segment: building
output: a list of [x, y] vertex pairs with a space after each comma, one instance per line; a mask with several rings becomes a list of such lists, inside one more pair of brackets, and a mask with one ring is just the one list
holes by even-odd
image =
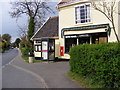
[[[62, 58], [69, 59], [70, 57], [68, 53], [69, 53], [71, 47], [75, 46], [76, 45], [89, 43], [87, 44], [94, 44], [102, 42], [116, 42], [117, 40], [115, 35], [113, 31], [113, 28], [110, 21], [100, 12], [96, 10], [93, 8], [91, 2], [94, 0], [62, 0], [57, 6], [59, 14], [59, 33], [60, 51], [60, 57], [58, 58]], [[120, 21], [120, 16], [119, 14], [115, 14], [114, 16], [115, 18], [114, 20], [115, 24], [116, 32], [120, 40], [120, 25], [118, 25]], [[120, 6], [120, 2], [117, 2], [116, 7], [116, 11], [119, 12], [120, 10], [119, 11]]]
[[48, 60], [53, 60], [59, 56], [59, 50], [58, 52], [59, 48], [59, 44], [58, 29], [58, 23], [59, 21], [58, 16], [54, 16], [56, 17], [51, 17], [44, 23], [42, 27], [38, 29], [38, 31], [33, 35], [34, 36], [30, 39], [34, 41], [34, 48], [35, 46], [34, 52], [34, 56], [37, 58], [43, 58], [41, 59], [46, 60], [50, 59]]

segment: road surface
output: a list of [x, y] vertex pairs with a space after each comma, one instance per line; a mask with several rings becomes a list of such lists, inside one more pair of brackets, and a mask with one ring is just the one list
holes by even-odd
[[11, 49], [2, 54], [2, 66], [5, 66], [7, 64], [18, 55], [18, 51], [15, 47], [15, 49]]
[[[15, 50], [12, 50], [12, 52], [8, 52], [8, 57], [11, 53], [18, 52], [18, 55], [9, 63], [3, 68], [2, 69], [2, 84], [3, 88], [81, 88], [81, 85], [80, 85], [76, 82], [66, 76], [66, 73], [69, 72], [70, 67], [69, 66], [69, 62], [54, 62], [56, 63], [51, 62], [47, 63], [49, 62], [35, 63], [31, 64], [27, 63], [21, 58], [21, 54], [19, 50], [19, 52]], [[6, 62], [7, 63], [9, 60], [6, 61]], [[7, 55], [6, 58], [8, 58]]]
[[12, 49], [6, 52], [2, 55], [2, 88], [40, 88], [42, 87], [41, 84], [42, 86], [41, 82], [38, 77], [33, 74], [29, 71], [29, 72], [21, 67], [17, 67], [17, 66], [11, 64], [12, 62], [10, 61], [14, 61], [18, 54], [18, 50], [16, 49]]

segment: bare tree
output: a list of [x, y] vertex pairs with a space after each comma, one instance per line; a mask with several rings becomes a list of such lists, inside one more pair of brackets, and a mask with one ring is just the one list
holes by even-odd
[[118, 36], [116, 32], [116, 29], [114, 20], [115, 16], [113, 15], [118, 14], [119, 16], [119, 14], [116, 10], [116, 5], [117, 1], [115, 0], [108, 1], [104, 0], [98, 0], [100, 1], [96, 0], [93, 2], [92, 1], [92, 5], [94, 9], [100, 12], [104, 15], [105, 15], [107, 19], [111, 22], [113, 29], [115, 35], [118, 42], [120, 41]]
[[18, 23], [18, 19], [16, 19], [16, 23], [18, 28], [20, 28], [18, 30], [18, 34], [21, 40], [21, 42], [28, 41], [27, 38], [27, 31], [26, 26], [27, 28], [26, 24], [24, 27], [19, 25]]
[[11, 14], [10, 15], [14, 18], [17, 18], [24, 14], [25, 14], [30, 17], [34, 18], [35, 23], [37, 24], [37, 22], [40, 22], [41, 25], [44, 21], [46, 15], [46, 11], [52, 13], [54, 13], [54, 11], [50, 8], [46, 2], [42, 2], [41, 0], [33, 0], [33, 2], [30, 2], [30, 0], [25, 0], [25, 2], [20, 2], [20, 0], [16, 1], [18, 2], [13, 2], [11, 3], [13, 7], [12, 6], [13, 11], [9, 13]]
[[27, 15], [29, 18], [29, 24], [31, 25], [28, 25], [28, 40], [30, 40], [31, 36], [34, 34], [36, 26], [37, 26], [39, 25], [40, 27], [45, 20], [47, 11], [48, 12], [50, 13], [54, 13], [52, 9], [48, 6], [47, 2], [43, 2], [40, 0], [33, 0], [33, 2], [32, 2], [29, 0], [25, 0], [25, 2], [20, 2], [20, 0], [16, 1], [18, 2], [13, 2], [11, 3], [13, 7], [12, 6], [13, 11], [9, 13], [11, 14], [10, 15], [14, 18], [18, 18], [22, 15]]

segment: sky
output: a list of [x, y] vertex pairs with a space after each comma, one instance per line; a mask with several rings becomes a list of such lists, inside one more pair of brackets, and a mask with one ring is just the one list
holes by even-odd
[[[17, 24], [16, 22], [16, 18], [12, 18], [9, 13], [11, 11], [12, 11], [11, 7], [12, 7], [10, 3], [11, 0], [10, 1], [8, 0], [3, 0], [5, 1], [0, 0], [0, 34], [3, 34], [7, 33], [11, 35], [12, 37], [11, 42], [14, 42], [16, 39], [17, 38], [21, 37], [19, 36], [19, 32], [20, 28], [19, 30], [18, 25], [21, 27], [26, 27], [27, 28], [28, 17], [26, 16], [25, 15], [19, 18]], [[53, 16], [57, 16], [58, 14], [57, 15], [56, 4], [61, 0], [50, 0], [52, 1], [49, 0], [51, 4], [50, 5], [51, 7], [55, 9], [56, 13], [51, 15], [48, 15], [48, 17]]]

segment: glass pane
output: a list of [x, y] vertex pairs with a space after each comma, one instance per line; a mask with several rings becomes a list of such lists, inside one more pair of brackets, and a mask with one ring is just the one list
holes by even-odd
[[75, 46], [77, 43], [77, 38], [65, 38], [65, 52], [68, 53], [71, 47]]
[[80, 9], [83, 9], [84, 8], [84, 4], [83, 6], [80, 6]]
[[81, 23], [85, 23], [85, 20], [81, 20]]

